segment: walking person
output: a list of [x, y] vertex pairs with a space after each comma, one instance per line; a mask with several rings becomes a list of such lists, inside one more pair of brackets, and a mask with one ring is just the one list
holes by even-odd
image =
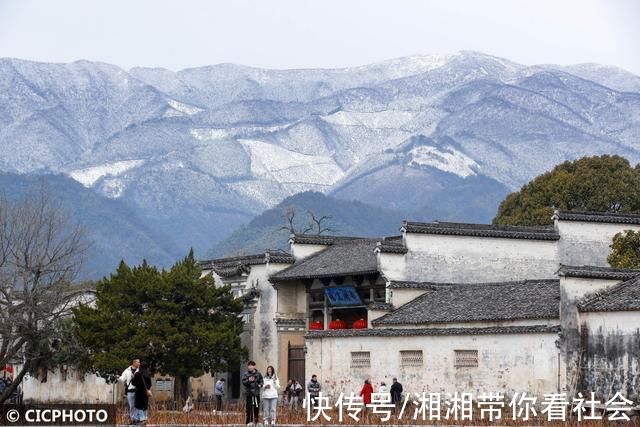
[[224, 393], [225, 378], [220, 378], [216, 383], [214, 387], [214, 393], [216, 400], [216, 409], [214, 409], [218, 412], [222, 410], [222, 404]]
[[249, 361], [247, 365], [247, 372], [245, 372], [242, 379], [242, 383], [245, 388], [246, 400], [246, 420], [245, 424], [249, 427], [256, 425], [258, 421], [259, 416], [260, 391], [263, 386], [263, 376], [257, 369], [254, 361]]
[[390, 390], [391, 394], [391, 403], [395, 405], [396, 411], [398, 406], [401, 403], [402, 399], [402, 395], [403, 389], [402, 384], [398, 382], [397, 378], [393, 378], [392, 383]]
[[387, 387], [385, 382], [383, 381], [382, 381], [378, 389], [378, 393], [387, 393]]
[[364, 406], [371, 403], [371, 396], [373, 392], [373, 388], [369, 379], [366, 379], [362, 389], [361, 390], [359, 394], [363, 399]]
[[285, 398], [283, 403], [285, 403], [289, 406], [291, 406], [292, 400], [291, 387], [293, 383], [293, 380], [289, 379], [287, 383], [284, 393], [284, 398]]
[[289, 404], [292, 409], [297, 409], [299, 405], [300, 400], [303, 390], [302, 385], [296, 380], [294, 379], [289, 382], [292, 383], [288, 386], [287, 390], [289, 397]]
[[140, 366], [140, 360], [136, 358], [131, 361], [131, 365], [124, 370], [118, 381], [124, 384], [124, 392], [128, 403], [129, 411], [129, 421], [132, 425], [135, 420], [135, 386], [131, 384], [135, 373]]
[[367, 405], [371, 404], [372, 399], [371, 399], [373, 391], [373, 387], [369, 379], [366, 379], [362, 389], [359, 394], [363, 400], [363, 409], [362, 414], [368, 418], [369, 413]]
[[132, 383], [135, 387], [135, 409], [136, 409], [134, 422], [137, 424], [142, 424], [146, 423], [148, 416], [149, 400], [152, 396], [151, 387], [152, 386], [151, 377], [149, 366], [146, 362], [140, 363], [140, 367], [136, 372], [132, 380]]
[[268, 366], [263, 381], [262, 395], [264, 419], [264, 426], [275, 426], [276, 412], [278, 398], [280, 387], [279, 380], [273, 366]]
[[321, 390], [321, 386], [317, 378], [317, 375], [313, 374], [311, 379], [307, 386], [307, 390], [309, 394], [310, 401], [309, 403], [314, 407], [317, 403], [318, 398]]

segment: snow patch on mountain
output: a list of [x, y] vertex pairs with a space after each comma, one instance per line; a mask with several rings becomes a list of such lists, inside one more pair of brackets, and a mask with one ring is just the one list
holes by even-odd
[[281, 183], [300, 183], [330, 186], [344, 177], [345, 173], [332, 157], [326, 156], [308, 155], [288, 150], [278, 146], [261, 141], [253, 140], [239, 140], [250, 155], [251, 161], [251, 172], [255, 177], [272, 179]]
[[283, 125], [263, 126], [248, 126], [219, 128], [198, 128], [190, 129], [189, 133], [191, 136], [200, 141], [211, 141], [222, 140], [241, 137], [256, 133], [272, 133], [287, 128], [291, 124], [287, 124]]
[[92, 187], [98, 180], [104, 177], [113, 177], [118, 176], [136, 167], [138, 167], [145, 163], [145, 160], [137, 159], [105, 163], [101, 165], [70, 171], [68, 174], [69, 176], [83, 185], [88, 188]]
[[396, 129], [401, 127], [412, 120], [416, 116], [416, 112], [392, 110], [383, 110], [385, 111], [367, 112], [361, 112], [339, 111], [323, 118], [326, 122], [343, 126], [362, 126], [374, 129], [382, 129], [389, 128]]
[[476, 175], [476, 171], [480, 167], [474, 160], [462, 153], [450, 147], [419, 146], [414, 148], [409, 152], [411, 159], [408, 163], [409, 166], [428, 166], [436, 168], [445, 172], [451, 173], [459, 176], [465, 178], [469, 176]]
[[172, 99], [169, 99], [167, 102], [172, 109], [166, 111], [164, 115], [166, 117], [170, 117], [188, 115], [193, 115], [198, 113], [204, 111], [204, 110], [198, 107], [180, 102]]

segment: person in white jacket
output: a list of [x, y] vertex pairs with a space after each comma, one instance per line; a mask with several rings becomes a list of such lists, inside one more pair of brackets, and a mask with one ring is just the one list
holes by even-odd
[[262, 394], [261, 398], [263, 402], [264, 424], [266, 426], [270, 425], [275, 427], [276, 411], [278, 398], [279, 394], [280, 386], [279, 380], [273, 366], [268, 366], [265, 374], [263, 377], [263, 381]]
[[129, 417], [131, 422], [135, 422], [135, 416], [136, 412], [135, 405], [135, 386], [131, 384], [135, 373], [139, 369], [140, 365], [140, 359], [133, 359], [130, 366], [124, 370], [122, 374], [119, 378], [119, 382], [123, 382], [126, 396], [129, 407]]

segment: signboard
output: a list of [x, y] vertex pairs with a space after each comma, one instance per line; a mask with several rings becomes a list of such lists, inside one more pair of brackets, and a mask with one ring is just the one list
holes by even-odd
[[171, 391], [172, 387], [172, 381], [169, 379], [157, 379], [156, 382], [156, 391]]
[[328, 299], [329, 305], [334, 306], [354, 306], [363, 304], [357, 292], [353, 286], [341, 286], [337, 287], [325, 288], [325, 293]]

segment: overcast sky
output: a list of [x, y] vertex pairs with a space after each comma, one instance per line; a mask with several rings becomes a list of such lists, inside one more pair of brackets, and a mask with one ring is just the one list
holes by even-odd
[[79, 59], [99, 60], [129, 68], [135, 66], [157, 66], [177, 70], [182, 68], [226, 62], [272, 68], [339, 67], [358, 65], [411, 54], [447, 53], [462, 50], [475, 50], [504, 57], [525, 64], [553, 63], [560, 64], [595, 62], [619, 66], [640, 75], [640, 0], [445, 0], [438, 1], [422, 0], [255, 0], [200, 1], [194, 0], [106, 0], [101, 2], [85, 0], [0, 0], [0, 57], [12, 57], [53, 62], [67, 62]]

